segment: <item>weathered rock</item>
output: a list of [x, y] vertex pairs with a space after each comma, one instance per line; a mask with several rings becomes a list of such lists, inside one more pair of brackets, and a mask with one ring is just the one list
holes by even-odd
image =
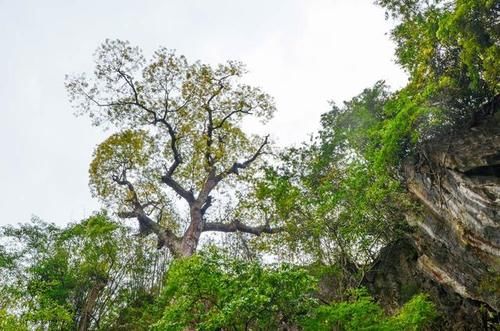
[[373, 265], [372, 269], [365, 276], [364, 283], [388, 313], [394, 313], [415, 294], [422, 293], [427, 293], [436, 305], [439, 315], [437, 319], [432, 325], [431, 330], [483, 330], [494, 329], [496, 314], [482, 306], [480, 302], [465, 298], [458, 294], [450, 287], [436, 281], [419, 268], [419, 253], [412, 238], [403, 238], [382, 249], [378, 258]]
[[419, 252], [418, 267], [433, 279], [451, 288], [462, 297], [485, 303], [496, 311], [500, 311], [500, 289], [498, 282], [500, 278], [500, 122], [497, 117], [491, 116], [486, 120], [462, 133], [461, 137], [456, 136], [445, 141], [423, 148], [418, 162], [407, 162], [405, 169], [408, 189], [423, 207], [420, 213], [408, 217], [409, 222], [417, 228], [414, 234], [416, 245]]
[[407, 215], [408, 223], [414, 227], [408, 243], [399, 248], [388, 247], [383, 250], [374, 270], [367, 277], [367, 282], [385, 306], [394, 309], [402, 304], [407, 298], [408, 288], [428, 292], [444, 314], [440, 322], [441, 329], [488, 329], [498, 316], [500, 309], [500, 116], [497, 99], [493, 105], [493, 112], [474, 125], [446, 139], [442, 138], [419, 148], [420, 152], [415, 158], [406, 161], [404, 171], [408, 190], [415, 200], [418, 208]]

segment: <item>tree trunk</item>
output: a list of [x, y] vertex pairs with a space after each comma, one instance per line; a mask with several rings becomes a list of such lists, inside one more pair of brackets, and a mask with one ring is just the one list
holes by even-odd
[[92, 313], [98, 298], [101, 292], [104, 288], [107, 281], [99, 280], [95, 286], [91, 289], [85, 301], [77, 328], [78, 331], [85, 331], [89, 329], [91, 321]]
[[193, 204], [190, 208], [190, 216], [191, 220], [190, 224], [182, 237], [182, 241], [180, 246], [180, 250], [178, 254], [181, 257], [188, 257], [193, 255], [196, 251], [198, 245], [202, 230], [203, 222], [203, 216], [200, 208], [197, 204]]

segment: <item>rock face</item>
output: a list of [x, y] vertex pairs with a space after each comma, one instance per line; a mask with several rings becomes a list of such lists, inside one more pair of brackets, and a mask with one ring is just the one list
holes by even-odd
[[366, 277], [370, 286], [383, 302], [386, 296], [383, 292], [391, 291], [395, 302], [385, 302], [386, 307], [395, 307], [405, 300], [405, 287], [407, 292], [412, 288], [430, 293], [447, 317], [442, 317], [442, 329], [488, 329], [497, 318], [500, 310], [500, 116], [498, 99], [491, 105], [492, 113], [468, 128], [453, 136], [422, 147], [418, 157], [407, 161], [404, 167], [408, 190], [416, 201], [417, 210], [406, 216], [413, 229], [408, 241], [398, 248], [390, 247], [384, 249], [372, 272]]
[[384, 248], [372, 268], [365, 276], [364, 283], [375, 296], [377, 300], [389, 313], [393, 313], [413, 296], [423, 292], [429, 295], [432, 301], [436, 304], [439, 315], [430, 330], [484, 330], [493, 329], [496, 322], [496, 313], [483, 307], [480, 302], [465, 298], [458, 294], [450, 287], [440, 283], [427, 275], [426, 271], [419, 268], [419, 253], [412, 238], [405, 238], [397, 241]]

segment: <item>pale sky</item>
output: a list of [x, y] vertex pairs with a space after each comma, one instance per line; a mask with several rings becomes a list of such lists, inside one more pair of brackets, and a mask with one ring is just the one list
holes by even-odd
[[93, 51], [106, 38], [126, 39], [141, 47], [148, 54], [161, 45], [185, 55], [190, 59], [214, 64], [231, 59], [243, 61], [250, 72], [245, 81], [261, 87], [275, 98], [277, 106], [275, 117], [264, 129], [258, 129], [258, 133], [269, 132], [281, 146], [299, 143], [319, 128], [319, 115], [329, 110], [328, 99], [339, 103], [354, 96], [382, 78], [396, 90], [406, 83], [406, 76], [394, 62], [394, 46], [387, 34], [392, 24], [384, 19], [384, 11], [373, 4], [373, 0], [195, 0], [86, 0], [82, 1], [62, 0], [0, 0], [0, 130], [0, 225], [28, 222], [32, 215], [59, 224], [80, 220], [101, 207], [91, 196], [88, 187], [88, 168], [93, 150], [109, 133], [91, 126], [87, 118], [74, 116], [64, 89], [64, 74], [93, 70]]

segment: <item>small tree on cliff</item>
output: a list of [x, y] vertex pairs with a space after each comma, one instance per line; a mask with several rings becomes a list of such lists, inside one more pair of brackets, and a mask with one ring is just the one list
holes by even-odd
[[[249, 137], [239, 126], [245, 116], [254, 116], [265, 121], [271, 117], [275, 109], [272, 98], [261, 90], [238, 82], [245, 71], [241, 63], [231, 61], [214, 67], [198, 62], [190, 64], [186, 58], [164, 48], [158, 49], [147, 63], [140, 49], [120, 40], [106, 40], [95, 52], [96, 65], [93, 78], [89, 79], [84, 75], [68, 76], [65, 83], [71, 100], [79, 114], [88, 114], [96, 125], [111, 125], [120, 129], [97, 147], [90, 168], [90, 184], [93, 194], [99, 197], [122, 218], [137, 218], [142, 234], [154, 233], [158, 237], [159, 247], [165, 246], [176, 256], [189, 256], [195, 252], [201, 233], [205, 231], [244, 232], [257, 235], [279, 231], [266, 221], [257, 226], [246, 225], [238, 217], [224, 222], [215, 220], [207, 212], [212, 205], [214, 191], [235, 183], [241, 170], [250, 168], [268, 148], [268, 138]], [[182, 223], [172, 203], [173, 194], [185, 201], [189, 210], [189, 219], [183, 234], [177, 235]]]

